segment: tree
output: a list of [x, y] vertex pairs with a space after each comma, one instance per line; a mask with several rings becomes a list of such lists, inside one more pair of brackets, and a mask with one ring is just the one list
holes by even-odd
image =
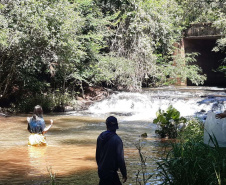
[[[216, 52], [222, 52], [226, 54], [226, 28], [225, 30], [226, 26], [226, 8], [224, 9], [222, 10], [224, 11], [219, 12], [218, 17], [219, 18], [215, 21], [214, 22], [214, 26], [220, 30], [221, 30], [221, 34], [222, 36], [221, 38], [217, 40], [217, 46], [212, 49]], [[222, 62], [222, 64], [219, 68], [219, 71], [223, 72], [225, 75], [226, 78], [226, 57], [225, 57]]]
[[[112, 24], [112, 29], [115, 33], [110, 37], [108, 38], [109, 48], [110, 52], [105, 56], [99, 60], [99, 66], [101, 71], [105, 74], [112, 74], [109, 79], [108, 83], [118, 86], [122, 85], [126, 88], [132, 90], [140, 90], [144, 82], [148, 79], [149, 84], [156, 85], [161, 85], [165, 83], [166, 79], [169, 75], [175, 74], [180, 75], [175, 72], [181, 70], [184, 68], [197, 76], [198, 81], [196, 81], [197, 84], [202, 83], [205, 78], [203, 75], [199, 75], [198, 71], [201, 69], [194, 65], [188, 67], [177, 64], [177, 68], [171, 65], [174, 61], [172, 57], [174, 43], [180, 40], [182, 36], [182, 30], [186, 28], [183, 25], [183, 17], [181, 11], [181, 7], [177, 4], [175, 0], [159, 0], [161, 1], [153, 0], [146, 0], [144, 1], [138, 0], [136, 1], [129, 1], [130, 3], [126, 9], [122, 8], [124, 13], [119, 15]], [[182, 78], [188, 78], [192, 77], [188, 71]], [[106, 67], [107, 64], [111, 64], [112, 67]], [[121, 11], [120, 7], [116, 10]], [[121, 74], [123, 70], [125, 73]]]
[[[190, 23], [201, 23], [206, 22], [213, 23], [213, 26], [220, 30], [220, 34], [223, 36], [219, 40], [218, 38], [216, 46], [212, 49], [216, 52], [225, 52], [226, 43], [225, 38], [226, 33], [225, 26], [226, 28], [225, 22], [226, 18], [225, 16], [226, 12], [225, 1], [223, 0], [185, 0], [176, 0], [181, 8], [182, 12], [183, 20], [183, 24], [188, 27]], [[226, 68], [225, 63], [226, 57], [222, 62], [222, 66], [218, 67], [220, 71], [226, 74]]]
[[[0, 52], [1, 56], [0, 67], [0, 91], [1, 99], [8, 100], [17, 94], [25, 92], [37, 93], [46, 92], [50, 85], [55, 89], [59, 88], [64, 92], [69, 81], [74, 82], [88, 79], [92, 76], [90, 64], [95, 60], [95, 55], [101, 47], [102, 39], [98, 34], [94, 37], [91, 32], [96, 32], [95, 27], [102, 26], [96, 23], [94, 18], [85, 18], [84, 14], [85, 8], [81, 9], [79, 8], [85, 4], [73, 3], [66, 0], [59, 1], [37, 0], [28, 0], [24, 1], [1, 1], [0, 12], [1, 27], [0, 36]], [[91, 12], [93, 16], [101, 16], [97, 10]], [[90, 7], [92, 2], [88, 1]], [[99, 26], [94, 26], [96, 24]]]
[[[5, 101], [6, 104], [35, 93], [41, 94], [52, 93], [57, 90], [61, 93], [68, 92], [72, 94], [76, 91], [83, 91], [83, 85], [106, 85], [129, 90], [140, 90], [144, 83], [151, 86], [167, 85], [174, 82], [169, 81], [170, 77], [177, 77], [195, 79], [194, 83], [199, 84], [203, 82], [205, 77], [199, 74], [201, 69], [194, 65], [183, 65], [190, 59], [195, 60], [195, 58], [188, 56], [187, 58], [171, 57], [174, 50], [174, 43], [180, 41], [183, 31], [190, 22], [194, 20], [201, 20], [199, 13], [195, 14], [196, 19], [191, 19], [192, 11], [187, 12], [188, 2], [180, 0], [119, 0], [115, 1], [109, 0], [23, 0], [19, 1], [5, 0], [0, 0], [0, 95], [1, 103]], [[199, 5], [203, 8], [194, 11], [202, 11], [208, 13], [207, 9], [213, 4], [206, 2]], [[218, 9], [211, 9], [210, 19], [216, 16]], [[177, 66], [173, 65], [176, 59], [178, 64]], [[184, 69], [186, 73], [179, 73]], [[185, 19], [187, 14], [190, 19]]]

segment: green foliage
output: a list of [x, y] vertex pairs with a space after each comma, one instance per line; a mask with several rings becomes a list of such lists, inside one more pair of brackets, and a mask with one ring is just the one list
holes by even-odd
[[225, 148], [220, 148], [217, 141], [215, 137], [210, 136], [211, 141], [214, 143], [214, 147], [211, 147], [203, 143], [204, 128], [203, 123], [196, 119], [192, 118], [193, 119], [188, 120], [187, 125], [179, 134], [178, 141], [171, 144], [171, 150], [167, 152], [167, 155], [158, 163], [158, 177], [162, 180], [163, 184], [173, 184], [177, 185], [184, 184], [202, 184], [206, 185], [213, 184], [225, 184], [226, 180], [225, 172], [226, 168], [225, 164], [226, 160], [225, 153]]
[[[176, 79], [180, 79], [186, 81], [187, 78], [197, 85], [203, 83], [206, 77], [199, 72], [203, 71], [196, 65], [191, 65], [190, 63], [195, 61], [196, 54], [191, 54], [183, 58], [179, 54], [172, 58], [172, 53], [176, 49], [173, 45], [182, 38], [181, 32], [185, 27], [183, 21], [183, 15], [182, 8], [173, 0], [168, 1], [164, 0], [159, 1], [153, 0], [146, 1], [138, 1], [130, 2], [126, 8], [122, 8], [124, 13], [116, 18], [117, 26], [112, 29], [113, 33], [113, 40], [111, 35], [110, 55], [116, 66], [121, 67], [118, 61], [116, 63], [117, 57], [123, 63], [127, 61], [128, 65], [123, 70], [128, 71], [127, 68], [133, 73], [127, 75], [121, 76], [122, 81], [118, 79], [118, 71], [107, 67], [105, 71], [115, 77], [115, 80], [108, 83], [118, 86], [121, 85], [128, 89], [134, 89], [136, 90], [141, 88], [144, 81], [148, 81], [149, 84], [154, 86], [163, 85], [167, 85], [175, 83]], [[100, 66], [106, 66], [106, 62], [99, 59]], [[119, 17], [121, 20], [118, 22]], [[110, 1], [104, 1], [110, 3]], [[111, 24], [115, 25], [114, 22]]]
[[200, 141], [203, 140], [204, 129], [204, 125], [203, 122], [195, 118], [191, 118], [187, 120], [186, 127], [183, 128], [181, 132], [179, 132], [178, 138], [180, 141], [181, 142], [187, 142], [189, 140], [196, 140]]
[[[174, 43], [181, 41], [183, 31], [191, 22], [214, 21], [214, 26], [221, 29], [225, 36], [225, 7], [221, 5], [221, 1], [215, 2], [211, 1], [157, 0], [116, 0], [64, 0], [60, 1], [38, 0], [9, 1], [0, 1], [0, 94], [1, 102], [15, 102], [16, 98], [26, 94], [38, 93], [42, 94], [59, 89], [62, 93], [71, 92], [86, 85], [96, 85], [103, 84], [129, 90], [140, 90], [144, 82], [149, 86], [171, 85], [178, 78], [184, 81], [188, 78], [196, 85], [204, 83], [205, 76], [201, 74], [201, 69], [189, 63], [194, 61], [194, 55], [183, 57], [179, 56], [171, 57], [175, 50]], [[224, 51], [226, 39], [222, 38], [218, 42], [216, 50]], [[221, 70], [225, 71], [224, 64], [222, 64]]]
[[70, 93], [67, 92], [63, 93], [59, 91], [56, 90], [55, 92], [49, 94], [50, 97], [54, 104], [53, 105], [53, 110], [58, 111], [64, 111], [64, 107], [67, 106], [73, 106], [73, 100]]
[[[169, 1], [163, 0], [159, 1], [153, 0], [147, 1], [137, 1], [131, 2], [131, 5], [126, 10], [116, 28], [114, 34], [114, 36], [111, 42], [110, 48], [113, 57], [117, 57], [124, 58], [129, 61], [128, 65], [132, 70], [134, 72], [128, 75], [125, 80], [129, 78], [134, 80], [133, 89], [140, 89], [145, 78], [146, 77], [151, 78], [158, 78], [158, 67], [156, 54], [160, 53], [164, 56], [169, 54], [172, 46], [175, 41], [180, 38], [182, 28], [175, 26], [179, 24], [180, 16], [175, 19], [177, 10], [175, 1]], [[131, 87], [131, 82], [128, 85], [129, 90]], [[134, 63], [135, 65], [131, 66], [129, 65]], [[114, 71], [110, 71], [111, 73], [115, 73]]]
[[192, 83], [197, 85], [202, 84], [203, 84], [206, 79], [206, 75], [202, 73], [202, 69], [196, 65], [192, 64], [196, 61], [195, 57], [199, 54], [197, 53], [189, 53], [184, 57], [183, 57], [179, 54], [175, 55], [171, 57], [173, 59], [161, 59], [162, 55], [158, 56], [159, 57], [158, 62], [158, 69], [157, 67], [158, 72], [156, 75], [157, 80], [158, 78], [158, 83], [162, 84], [167, 85], [174, 83], [176, 83], [178, 78], [181, 82], [186, 82], [187, 79], [191, 80]]
[[97, 5], [102, 7], [102, 11], [106, 14], [108, 13], [112, 14], [118, 11], [120, 11], [124, 12], [124, 11], [129, 9], [130, 8], [132, 4], [130, 0], [96, 0], [94, 1], [98, 4]]
[[201, 0], [203, 1], [197, 0], [176, 0], [179, 6], [180, 8], [181, 6], [181, 14], [183, 17], [183, 23], [185, 26], [189, 26], [190, 23], [205, 22], [212, 22], [216, 20], [217, 20], [218, 15], [224, 8], [224, 1], [222, 0], [217, 1], [213, 0]]
[[159, 130], [156, 130], [156, 133], [162, 138], [168, 137], [169, 138], [176, 138], [178, 134], [179, 126], [180, 123], [186, 123], [187, 120], [183, 117], [180, 117], [180, 112], [176, 109], [172, 107], [174, 106], [169, 106], [166, 111], [160, 109], [157, 113], [157, 118], [153, 120], [153, 123], [157, 124], [160, 128]]
[[158, 162], [159, 170], [159, 176], [163, 182], [163, 184], [173, 184], [177, 185], [186, 184], [192, 184], [196, 185], [201, 184], [205, 185], [214, 184], [225, 184], [226, 177], [225, 174], [226, 167], [225, 162], [226, 162], [225, 153], [225, 149], [218, 147], [217, 141], [213, 138], [215, 145], [213, 148], [203, 143], [203, 140], [195, 140], [191, 139], [186, 142], [181, 142], [172, 144], [172, 150], [168, 152], [167, 156], [160, 162]]
[[1, 57], [0, 68], [0, 92], [1, 98], [9, 101], [10, 97], [26, 93], [42, 93], [47, 91], [51, 88], [57, 89], [61, 89], [63, 94], [69, 85], [73, 86], [82, 81], [88, 82], [93, 76], [95, 70], [92, 65], [96, 60], [95, 56], [104, 45], [103, 36], [103, 26], [106, 22], [97, 6], [93, 6], [93, 1], [71, 2], [66, 0], [60, 1], [54, 1], [42, 0], [40, 1], [32, 0], [26, 1], [8, 1], [3, 2], [0, 11], [1, 28], [0, 33], [0, 53]]
[[[222, 36], [221, 38], [217, 40], [217, 47], [216, 45], [213, 49], [213, 51], [217, 52], [221, 52], [226, 53], [226, 28], [225, 30], [226, 26], [226, 19], [225, 12], [226, 14], [226, 9], [224, 9], [224, 11], [219, 13], [218, 15], [218, 19], [215, 21], [214, 22], [214, 26], [218, 29], [219, 29]], [[222, 65], [219, 67], [219, 71], [224, 73], [226, 77], [226, 56], [222, 62]]]
[[18, 112], [23, 112], [27, 113], [32, 112], [34, 107], [37, 105], [41, 105], [43, 109], [44, 112], [59, 111], [64, 111], [64, 106], [71, 105], [69, 106], [74, 106], [70, 103], [73, 102], [71, 97], [69, 93], [62, 93], [58, 91], [56, 91], [52, 93], [38, 94], [30, 95], [26, 95], [22, 98], [24, 99], [18, 99], [18, 101], [16, 103], [16, 107]]
[[51, 96], [42, 94], [33, 94], [35, 95], [30, 95], [24, 96], [22, 100], [18, 100], [18, 102], [16, 102], [16, 107], [18, 112], [23, 112], [27, 113], [32, 112], [35, 106], [37, 105], [41, 105], [43, 109], [44, 112], [48, 112], [52, 111], [54, 107], [54, 103]]
[[[78, 46], [82, 44], [78, 41], [77, 36], [81, 31], [82, 19], [79, 15], [79, 13], [74, 11], [74, 7], [66, 1], [57, 1], [51, 2], [44, 0], [40, 1], [32, 0], [27, 1], [10, 1], [4, 5], [4, 7], [1, 12], [3, 20], [8, 23], [3, 25], [5, 30], [6, 36], [5, 45], [1, 45], [1, 49], [0, 52], [3, 59], [1, 65], [2, 72], [0, 75], [1, 82], [0, 87], [3, 97], [9, 94], [14, 83], [22, 87], [28, 91], [34, 83], [38, 82], [45, 84], [45, 80], [51, 75], [53, 76], [57, 69], [71, 60], [75, 61], [75, 59], [83, 56], [85, 54]], [[39, 85], [36, 86], [40, 89], [31, 89], [38, 91], [45, 90]]]
[[142, 79], [143, 74], [139, 74], [142, 75], [142, 76], [137, 76], [135, 71], [136, 67], [138, 67], [136, 62], [132, 60], [129, 60], [123, 57], [105, 56], [101, 56], [98, 65], [99, 72], [96, 76], [97, 79], [98, 77], [100, 81], [105, 81], [109, 85], [120, 87], [131, 90], [139, 90], [142, 84], [141, 83], [141, 77]]
[[[178, 2], [178, 6], [182, 8], [179, 9], [181, 9], [182, 23], [185, 27], [190, 26], [191, 23], [204, 23], [208, 22], [213, 23], [213, 27], [216, 27], [219, 31], [220, 29], [221, 38], [217, 40], [217, 45], [212, 49], [216, 52], [223, 52], [225, 53], [226, 42], [225, 38], [226, 32], [226, 19], [225, 14], [226, 16], [226, 10], [225, 1], [223, 0], [201, 0], [203, 1], [197, 0], [175, 0]], [[219, 71], [223, 72], [226, 75], [225, 64], [226, 57], [222, 62], [222, 66], [220, 66]]]

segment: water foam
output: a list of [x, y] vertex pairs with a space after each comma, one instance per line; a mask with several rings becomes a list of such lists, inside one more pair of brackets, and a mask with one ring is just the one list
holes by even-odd
[[159, 90], [151, 90], [140, 93], [122, 92], [118, 92], [112, 95], [108, 98], [100, 102], [93, 104], [88, 110], [89, 113], [96, 115], [112, 115], [123, 116], [127, 120], [153, 120], [156, 116], [156, 112], [160, 109], [165, 110], [171, 105], [175, 108], [180, 111], [181, 115], [185, 117], [194, 116], [205, 117], [208, 111], [212, 111], [217, 113], [226, 110], [226, 93], [221, 91], [217, 92], [214, 91], [214, 96], [212, 92], [207, 92], [202, 90], [196, 91], [189, 91], [192, 89], [182, 91], [177, 89], [175, 90], [170, 89], [170, 90], [161, 89]]

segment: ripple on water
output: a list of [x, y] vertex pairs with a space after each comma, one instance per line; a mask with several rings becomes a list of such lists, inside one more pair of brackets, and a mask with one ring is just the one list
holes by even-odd
[[[153, 92], [145, 92], [141, 95], [138, 93], [131, 94], [125, 93], [116, 95], [108, 99], [112, 104], [108, 102], [99, 102], [86, 112], [83, 116], [67, 115], [43, 115], [48, 126], [50, 118], [54, 120], [54, 125], [46, 135], [48, 146], [42, 148], [34, 147], [28, 147], [27, 142], [29, 134], [27, 131], [26, 115], [20, 116], [14, 116], [6, 118], [0, 117], [0, 135], [1, 139], [0, 144], [0, 184], [40, 184], [46, 182], [50, 179], [48, 169], [51, 167], [53, 173], [56, 173], [57, 181], [61, 184], [70, 184], [68, 183], [81, 184], [83, 181], [87, 185], [98, 184], [98, 177], [96, 172], [95, 151], [96, 140], [99, 134], [106, 129], [104, 122], [109, 113], [124, 113], [116, 116], [119, 121], [119, 129], [117, 132], [124, 142], [125, 156], [128, 172], [128, 180], [127, 184], [135, 184], [135, 175], [140, 167], [138, 151], [134, 145], [140, 141], [144, 144], [143, 149], [144, 154], [147, 158], [148, 169], [147, 174], [156, 174], [156, 161], [161, 159], [161, 155], [164, 154], [164, 150], [167, 146], [167, 142], [163, 142], [155, 137], [155, 132], [156, 126], [151, 123], [156, 112], [160, 108], [166, 108], [172, 103], [180, 111], [184, 114], [193, 114], [198, 111], [204, 110], [204, 113], [211, 110], [214, 101], [201, 101], [211, 94], [216, 93], [215, 89], [206, 93], [202, 88], [187, 92], [179, 92], [167, 91], [163, 90]], [[160, 184], [160, 179], [155, 177], [150, 180], [149, 184]], [[147, 138], [143, 139], [139, 136], [144, 133], [147, 133]], [[127, 108], [125, 111], [120, 111], [123, 106]], [[221, 91], [221, 96], [226, 96], [225, 92]], [[222, 106], [226, 108], [224, 100]], [[203, 103], [198, 105], [197, 101]], [[83, 111], [78, 114], [82, 115]], [[133, 100], [129, 99], [133, 96]], [[129, 112], [133, 114], [125, 114]]]

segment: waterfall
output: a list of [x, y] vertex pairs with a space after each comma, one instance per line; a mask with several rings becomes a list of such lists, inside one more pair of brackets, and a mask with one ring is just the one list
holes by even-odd
[[156, 112], [160, 109], [165, 110], [171, 105], [178, 110], [181, 114], [181, 116], [188, 117], [192, 116], [202, 118], [200, 119], [205, 119], [207, 112], [212, 111], [216, 113], [223, 112], [221, 111], [226, 110], [226, 93], [225, 89], [219, 88], [201, 87], [186, 87], [182, 88], [169, 87], [163, 88], [143, 90], [144, 91], [140, 93], [134, 92], [116, 92], [106, 99], [100, 102], [97, 102], [88, 108], [87, 112], [94, 115], [112, 115], [123, 116], [127, 120], [153, 120], [156, 116]]

